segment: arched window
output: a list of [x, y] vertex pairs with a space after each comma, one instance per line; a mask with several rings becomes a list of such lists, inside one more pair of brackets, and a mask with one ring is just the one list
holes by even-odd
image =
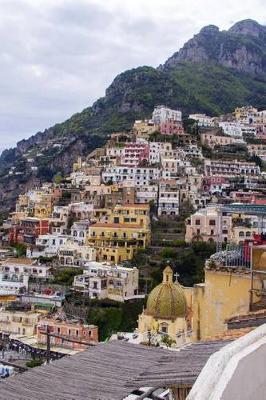
[[244, 232], [242, 231], [239, 232], [239, 237], [244, 237]]

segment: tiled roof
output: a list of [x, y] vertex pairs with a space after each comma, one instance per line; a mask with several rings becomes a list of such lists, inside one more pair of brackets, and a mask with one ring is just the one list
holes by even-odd
[[26, 258], [9, 258], [4, 261], [4, 264], [16, 264], [29, 265], [33, 265], [35, 262], [33, 260]]

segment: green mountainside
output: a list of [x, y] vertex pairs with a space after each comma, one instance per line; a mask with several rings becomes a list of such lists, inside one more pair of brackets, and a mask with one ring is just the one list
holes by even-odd
[[[251, 20], [245, 20], [236, 24], [227, 31], [221, 31], [215, 26], [207, 26], [185, 44], [183, 48], [167, 60], [165, 64], [156, 68], [145, 66], [127, 71], [117, 76], [106, 91], [106, 96], [97, 100], [94, 104], [67, 120], [18, 143], [17, 147], [4, 151], [0, 158], [0, 210], [11, 209], [18, 194], [38, 184], [42, 181], [51, 179], [57, 173], [65, 174], [69, 172], [78, 155], [84, 155], [102, 144], [113, 131], [130, 130], [134, 120], [150, 116], [155, 105], [162, 104], [175, 108], [181, 108], [184, 114], [199, 112], [215, 115], [232, 111], [235, 107], [250, 104], [261, 109], [266, 108], [266, 28]], [[32, 170], [32, 158], [38, 170]]]

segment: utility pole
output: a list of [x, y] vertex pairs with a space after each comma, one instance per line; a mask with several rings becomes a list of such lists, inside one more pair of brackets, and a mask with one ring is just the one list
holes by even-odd
[[46, 333], [47, 337], [47, 341], [46, 339], [47, 345], [46, 356], [46, 360], [49, 365], [50, 362], [51, 354], [51, 350], [50, 350], [51, 348], [50, 337], [51, 339], [50, 335], [49, 326], [47, 325]]
[[152, 331], [148, 330], [148, 346], [151, 346], [151, 332]]

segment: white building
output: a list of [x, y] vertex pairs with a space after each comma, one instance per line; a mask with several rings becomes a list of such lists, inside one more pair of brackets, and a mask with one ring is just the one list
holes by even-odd
[[130, 185], [138, 186], [151, 185], [159, 179], [160, 175], [160, 168], [144, 167], [130, 167], [116, 166], [114, 167], [107, 167], [102, 174], [102, 179], [104, 183], [112, 182], [113, 183], [122, 183], [124, 182]]
[[32, 260], [19, 258], [11, 258], [6, 260], [0, 265], [0, 269], [2, 272], [13, 276], [14, 275], [20, 276], [21, 275], [27, 275], [31, 277], [41, 278], [45, 279], [49, 277], [51, 273], [51, 268], [44, 264], [40, 264], [37, 262]]
[[177, 176], [178, 168], [179, 164], [177, 159], [175, 157], [163, 156], [161, 160], [162, 176], [164, 179], [169, 178], [173, 178]]
[[179, 215], [179, 192], [178, 187], [175, 180], [161, 180], [159, 186], [158, 209], [158, 214], [159, 216], [163, 215], [174, 216]]
[[181, 122], [182, 120], [182, 112], [179, 110], [173, 110], [163, 105], [161, 105], [155, 107], [152, 116], [152, 120], [154, 124], [159, 125], [163, 123], [168, 121]]
[[202, 159], [203, 158], [202, 149], [196, 145], [191, 145], [189, 146], [188, 146], [183, 149], [182, 150], [183, 153], [185, 158], [198, 158]]
[[115, 160], [117, 158], [121, 158], [121, 157], [124, 153], [124, 147], [122, 146], [109, 146], [107, 147], [106, 148], [106, 156], [111, 160]]
[[205, 114], [191, 114], [190, 113], [189, 118], [194, 120], [197, 121], [199, 127], [214, 127], [215, 125], [214, 119], [212, 117], [208, 116]]
[[48, 234], [44, 235], [40, 235], [37, 239], [36, 237], [36, 242], [35, 246], [27, 248], [27, 257], [30, 258], [38, 258], [42, 256], [45, 257], [54, 257], [57, 255], [59, 247], [65, 244], [69, 238], [70, 237], [66, 235], [56, 234]]
[[171, 143], [163, 142], [150, 142], [149, 147], [149, 160], [150, 164], [155, 164], [160, 163], [162, 155], [163, 156], [165, 156], [169, 154], [172, 150], [172, 145]]
[[117, 301], [124, 301], [130, 299], [139, 297], [138, 290], [139, 272], [137, 268], [130, 268], [104, 263], [94, 262], [90, 262], [85, 265], [86, 269], [84, 270], [82, 275], [75, 276], [73, 284], [73, 290], [81, 292], [92, 298], [100, 298], [98, 299], [108, 298]]
[[83, 267], [84, 263], [96, 260], [96, 249], [93, 247], [82, 245], [74, 241], [69, 239], [64, 245], [60, 246], [58, 250], [58, 255], [60, 266], [79, 267]]
[[143, 185], [145, 186], [140, 186], [136, 187], [135, 194], [135, 202], [138, 203], [148, 203], [151, 201], [152, 201], [156, 204], [157, 204], [158, 194], [158, 185]]
[[245, 135], [251, 136], [255, 137], [257, 133], [257, 126], [255, 125], [241, 125], [241, 128], [242, 136]]
[[13, 274], [6, 273], [0, 270], [0, 295], [15, 295], [27, 290], [28, 288], [29, 276], [24, 274], [17, 274], [11, 275]]
[[68, 206], [54, 206], [53, 209], [52, 215], [49, 219], [50, 232], [53, 234], [57, 234], [58, 235], [62, 234], [66, 231], [69, 214], [69, 211]]
[[92, 204], [88, 204], [84, 202], [80, 202], [76, 203], [72, 203], [68, 205], [70, 215], [74, 217], [79, 220], [84, 220], [89, 219], [92, 217], [94, 210], [94, 205]]
[[223, 132], [227, 135], [233, 137], [242, 137], [243, 135], [242, 127], [240, 123], [238, 122], [233, 122], [225, 121], [223, 122], [219, 122], [219, 127], [222, 128]]
[[50, 276], [50, 268], [45, 265], [40, 265], [33, 261], [28, 259], [14, 259], [10, 258], [3, 262], [0, 266], [0, 294], [11, 294], [15, 295], [28, 290], [29, 278], [32, 277], [46, 279]]
[[260, 167], [255, 164], [256, 163], [250, 162], [240, 161], [236, 160], [228, 161], [213, 160], [205, 159], [204, 162], [205, 175], [208, 176], [215, 176], [215, 175], [231, 177], [236, 176], [255, 176], [260, 174]]
[[87, 237], [90, 224], [90, 221], [75, 221], [71, 228], [71, 235], [72, 239], [76, 241], [81, 244], [84, 244], [86, 240]]

